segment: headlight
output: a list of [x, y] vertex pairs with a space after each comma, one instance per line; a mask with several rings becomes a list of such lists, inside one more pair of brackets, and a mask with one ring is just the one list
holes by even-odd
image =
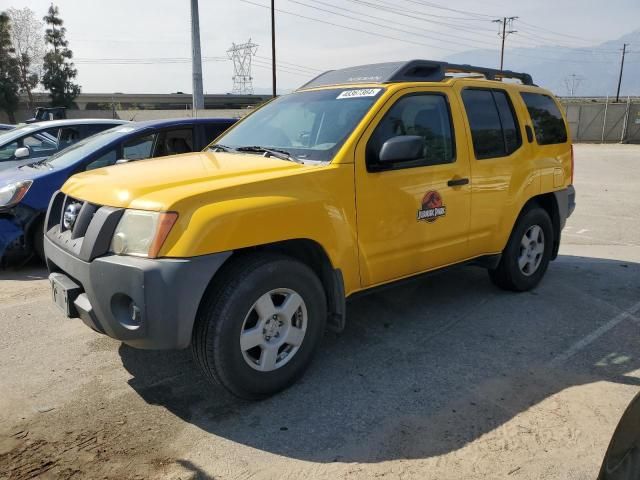
[[31, 180], [24, 181], [13, 183], [0, 188], [0, 207], [9, 207], [14, 205], [20, 202], [27, 192], [32, 184]]
[[127, 255], [156, 258], [171, 229], [178, 218], [178, 214], [174, 212], [155, 212], [136, 210], [125, 210], [116, 228], [111, 243], [110, 252], [120, 255]]

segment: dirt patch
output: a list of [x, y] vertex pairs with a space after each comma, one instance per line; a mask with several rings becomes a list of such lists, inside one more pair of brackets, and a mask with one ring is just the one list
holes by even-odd
[[125, 394], [111, 401], [100, 400], [98, 395], [105, 387], [97, 381], [73, 395], [77, 399], [60, 409], [46, 409], [0, 433], [0, 478], [25, 480], [38, 477], [62, 479], [81, 478], [121, 478], [125, 479], [166, 478], [177, 470], [183, 470], [173, 457], [166, 454], [167, 448], [171, 448], [171, 436], [176, 432], [175, 425], [167, 426], [170, 419], [161, 409], [157, 415], [139, 415], [135, 395]]

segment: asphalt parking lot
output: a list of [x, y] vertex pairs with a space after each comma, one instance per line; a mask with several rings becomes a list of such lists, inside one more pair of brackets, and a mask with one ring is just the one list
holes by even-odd
[[492, 286], [483, 270], [473, 267], [459, 267], [354, 300], [349, 304], [347, 329], [342, 335], [328, 334], [314, 364], [303, 380], [287, 391], [261, 403], [242, 402], [207, 384], [196, 370], [189, 352], [140, 352], [91, 331], [78, 321], [64, 319], [50, 300], [45, 270], [35, 265], [0, 273], [0, 478], [110, 478], [293, 479], [304, 478], [467, 479], [471, 478], [556, 479], [594, 479], [611, 435], [623, 411], [640, 386], [640, 145], [577, 145], [576, 150], [577, 209], [567, 224], [559, 259], [551, 265], [542, 286], [526, 294], [505, 293]]

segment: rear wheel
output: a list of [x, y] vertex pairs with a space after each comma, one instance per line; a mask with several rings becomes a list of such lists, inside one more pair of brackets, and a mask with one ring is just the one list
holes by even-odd
[[540, 282], [546, 271], [552, 254], [553, 244], [553, 229], [551, 221], [546, 211], [537, 206], [526, 209], [521, 215], [502, 254], [501, 260], [497, 268], [488, 272], [494, 284], [504, 289], [514, 291], [526, 291], [532, 289]]
[[310, 363], [324, 331], [327, 313], [325, 295], [320, 281], [309, 267], [289, 257], [269, 253], [250, 255], [237, 259], [222, 272], [207, 293], [199, 311], [192, 341], [194, 356], [207, 376], [235, 395], [247, 399], [265, 398], [291, 385], [302, 375]]

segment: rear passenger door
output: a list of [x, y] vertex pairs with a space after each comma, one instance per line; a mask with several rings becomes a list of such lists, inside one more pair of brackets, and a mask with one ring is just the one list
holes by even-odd
[[[417, 273], [458, 261], [467, 257], [467, 239], [470, 209], [469, 196], [469, 162], [464, 130], [460, 117], [458, 101], [450, 89], [410, 88], [395, 94], [377, 114], [358, 142], [355, 156], [357, 223], [361, 278], [363, 286], [370, 286]], [[423, 137], [426, 145], [422, 158], [410, 161], [380, 162], [378, 155], [383, 144], [389, 139], [406, 135]]]
[[521, 117], [514, 106], [514, 100], [506, 89], [496, 88], [462, 86], [458, 84], [472, 145], [471, 178], [471, 218], [469, 232], [469, 248], [473, 256], [498, 253], [504, 248], [514, 222], [522, 206], [522, 198], [529, 198], [537, 193], [538, 186], [534, 165], [530, 157], [528, 147], [522, 142], [525, 135]]

